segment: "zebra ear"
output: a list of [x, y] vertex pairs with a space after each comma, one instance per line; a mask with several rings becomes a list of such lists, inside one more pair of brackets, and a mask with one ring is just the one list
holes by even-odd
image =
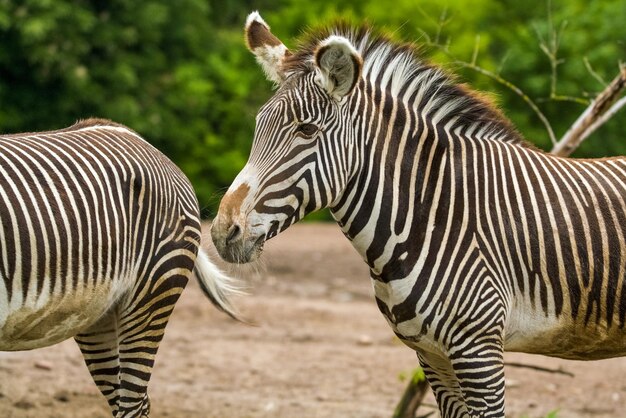
[[362, 63], [362, 58], [348, 39], [342, 36], [332, 35], [320, 43], [316, 51], [314, 57], [317, 70], [316, 82], [334, 98], [339, 101], [353, 90], [357, 83], [361, 75]]
[[248, 48], [255, 56], [257, 61], [263, 69], [268, 79], [273, 82], [279, 84], [284, 80], [284, 73], [281, 68], [284, 57], [291, 54], [285, 45], [276, 37], [271, 33], [268, 25], [261, 17], [259, 13], [255, 11], [249, 14], [246, 21], [245, 30], [245, 34], [246, 44]]

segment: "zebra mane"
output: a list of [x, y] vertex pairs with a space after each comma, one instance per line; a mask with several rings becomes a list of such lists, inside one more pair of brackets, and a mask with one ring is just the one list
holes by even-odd
[[458, 83], [454, 77], [439, 67], [428, 62], [420, 56], [418, 45], [411, 43], [400, 43], [384, 35], [374, 32], [370, 27], [363, 25], [355, 27], [343, 22], [332, 26], [305, 33], [296, 50], [286, 57], [283, 63], [283, 69], [288, 76], [294, 73], [310, 72], [314, 70], [314, 54], [321, 41], [332, 35], [343, 36], [350, 40], [363, 59], [362, 76], [374, 85], [385, 83], [392, 96], [399, 97], [406, 101], [411, 97], [414, 104], [420, 107], [420, 112], [435, 121], [444, 120], [456, 117], [459, 124], [471, 129], [474, 135], [530, 146], [522, 137], [508, 119], [487, 96], [471, 89], [467, 85]]

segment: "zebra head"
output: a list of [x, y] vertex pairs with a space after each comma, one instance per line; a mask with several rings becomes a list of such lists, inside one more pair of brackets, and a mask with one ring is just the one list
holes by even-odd
[[238, 175], [221, 201], [219, 211], [213, 223], [212, 236], [218, 252], [227, 261], [241, 263], [252, 261], [260, 255], [265, 240], [273, 237], [309, 213], [333, 205], [341, 196], [348, 182], [357, 170], [356, 120], [358, 116], [350, 104], [357, 94], [362, 64], [361, 57], [347, 37], [331, 34], [317, 41], [317, 47], [305, 55], [291, 53], [283, 43], [270, 32], [269, 27], [255, 11], [248, 16], [245, 29], [247, 45], [262, 67], [268, 79], [278, 85], [275, 94], [260, 110], [257, 116], [254, 140], [248, 162]]

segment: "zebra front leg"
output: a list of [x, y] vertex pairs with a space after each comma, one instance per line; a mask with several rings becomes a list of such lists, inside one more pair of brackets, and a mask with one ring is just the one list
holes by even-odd
[[112, 312], [100, 319], [99, 321], [84, 332], [76, 336], [75, 339], [82, 353], [87, 366], [92, 377], [98, 388], [106, 399], [112, 411], [113, 416], [117, 416], [120, 381], [119, 374], [120, 366], [118, 352], [117, 316]]
[[191, 270], [177, 269], [176, 271], [166, 273], [157, 280], [151, 281], [142, 281], [135, 289], [134, 296], [127, 304], [128, 308], [123, 311], [120, 317], [119, 340], [120, 375], [119, 408], [116, 418], [148, 418], [150, 410], [150, 401], [147, 393], [147, 389], [158, 348], [164, 334], [165, 328], [175, 305], [191, 274]]
[[490, 338], [474, 343], [470, 348], [466, 348], [461, 352], [451, 354], [451, 361], [453, 369], [460, 386], [462, 395], [470, 418], [488, 417], [505, 418], [505, 385], [503, 361], [503, 351], [500, 344], [489, 344]]
[[419, 352], [418, 350], [417, 354], [420, 364], [432, 389], [442, 418], [463, 418], [467, 417], [467, 411], [461, 390], [450, 361], [447, 357], [429, 352]]

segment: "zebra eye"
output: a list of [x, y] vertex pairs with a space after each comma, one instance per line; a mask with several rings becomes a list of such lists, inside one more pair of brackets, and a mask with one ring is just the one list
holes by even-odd
[[303, 124], [299, 124], [296, 130], [297, 133], [301, 133], [303, 136], [310, 137], [314, 135], [318, 130], [318, 128], [316, 125], [309, 123], [301, 123]]

